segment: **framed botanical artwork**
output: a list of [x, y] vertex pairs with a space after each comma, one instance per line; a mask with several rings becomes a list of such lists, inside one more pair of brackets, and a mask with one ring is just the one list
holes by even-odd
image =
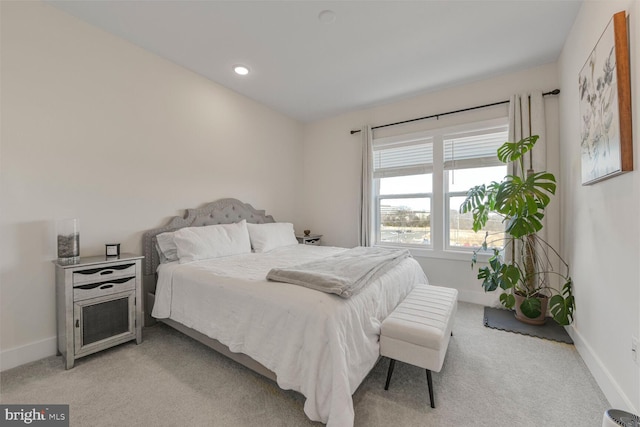
[[626, 12], [622, 11], [614, 14], [579, 74], [579, 88], [581, 127], [580, 131], [581, 145], [582, 185], [589, 185], [633, 169], [629, 51]]

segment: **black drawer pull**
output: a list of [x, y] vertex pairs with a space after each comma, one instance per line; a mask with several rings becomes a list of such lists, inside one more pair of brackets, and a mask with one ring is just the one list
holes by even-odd
[[112, 270], [106, 270], [101, 272], [100, 271], [100, 275], [107, 275], [112, 274], [116, 271]]
[[[74, 289], [78, 289], [87, 290], [94, 289], [100, 287], [100, 289], [106, 289], [112, 287], [115, 285], [125, 283], [129, 281], [135, 279], [132, 277], [124, 277], [126, 278], [117, 279], [105, 282], [93, 283], [74, 287]], [[110, 286], [103, 287], [108, 284]]]
[[102, 286], [101, 285], [100, 289], [106, 289], [111, 288], [115, 285], [111, 284], [107, 284]]
[[134, 265], [133, 263], [129, 263], [131, 264], [126, 264], [114, 266], [109, 267], [106, 271], [105, 268], [100, 268], [90, 269], [78, 271], [75, 272], [76, 274], [91, 275], [99, 272], [108, 271], [110, 272], [104, 274], [110, 274], [114, 272], [116, 270], [124, 270]]

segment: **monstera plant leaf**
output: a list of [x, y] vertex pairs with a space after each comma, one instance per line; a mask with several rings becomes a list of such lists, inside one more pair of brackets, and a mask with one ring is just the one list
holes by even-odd
[[520, 307], [524, 315], [529, 318], [534, 319], [542, 314], [541, 309], [541, 301], [536, 297], [526, 297]]
[[573, 312], [575, 308], [575, 300], [572, 294], [572, 281], [570, 277], [562, 288], [562, 293], [553, 296], [550, 300], [550, 311], [554, 320], [561, 325], [570, 325], [573, 319]]
[[476, 232], [482, 229], [488, 221], [489, 213], [494, 211], [495, 209], [496, 196], [499, 188], [499, 183], [493, 182], [488, 185], [483, 184], [473, 187], [467, 192], [466, 198], [460, 206], [460, 213], [466, 213], [471, 212], [473, 216], [473, 222], [472, 229]]
[[504, 307], [508, 309], [512, 309], [515, 305], [516, 299], [515, 301], [515, 297], [513, 294], [507, 293], [505, 292], [500, 295], [500, 301]]
[[542, 219], [545, 215], [541, 212], [537, 212], [532, 215], [515, 215], [508, 220], [505, 230], [512, 236], [515, 238], [520, 238], [525, 236], [534, 234], [543, 228]]
[[496, 252], [489, 260], [489, 266], [480, 268], [478, 272], [477, 278], [483, 280], [482, 285], [484, 289], [488, 292], [496, 290], [499, 287], [504, 290], [512, 289], [518, 282], [521, 276], [520, 270], [515, 265], [503, 263]]
[[521, 159], [523, 155], [531, 150], [540, 136], [534, 135], [515, 142], [507, 142], [502, 145], [498, 150], [497, 154], [500, 161], [504, 163], [514, 162], [515, 161]]
[[525, 180], [517, 176], [510, 175], [500, 184], [495, 197], [495, 210], [508, 218], [507, 227], [507, 232], [515, 238], [534, 233], [542, 229], [542, 219], [544, 215], [544, 210], [551, 200], [548, 194], [555, 195], [556, 187], [555, 178], [552, 173], [544, 172], [530, 174]]

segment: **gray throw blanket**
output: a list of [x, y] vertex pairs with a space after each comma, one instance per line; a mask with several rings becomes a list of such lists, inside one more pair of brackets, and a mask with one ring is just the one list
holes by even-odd
[[371, 281], [385, 273], [404, 259], [411, 256], [407, 249], [391, 249], [375, 247], [357, 247], [335, 255], [287, 268], [272, 268], [267, 275], [267, 280], [290, 283], [329, 293], [334, 293], [344, 298], [348, 298], [359, 291]]

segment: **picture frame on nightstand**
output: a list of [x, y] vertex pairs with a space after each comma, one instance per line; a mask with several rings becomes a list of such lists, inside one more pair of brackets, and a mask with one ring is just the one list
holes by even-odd
[[120, 243], [111, 243], [109, 244], [105, 244], [105, 256], [108, 258], [116, 258], [120, 256]]

